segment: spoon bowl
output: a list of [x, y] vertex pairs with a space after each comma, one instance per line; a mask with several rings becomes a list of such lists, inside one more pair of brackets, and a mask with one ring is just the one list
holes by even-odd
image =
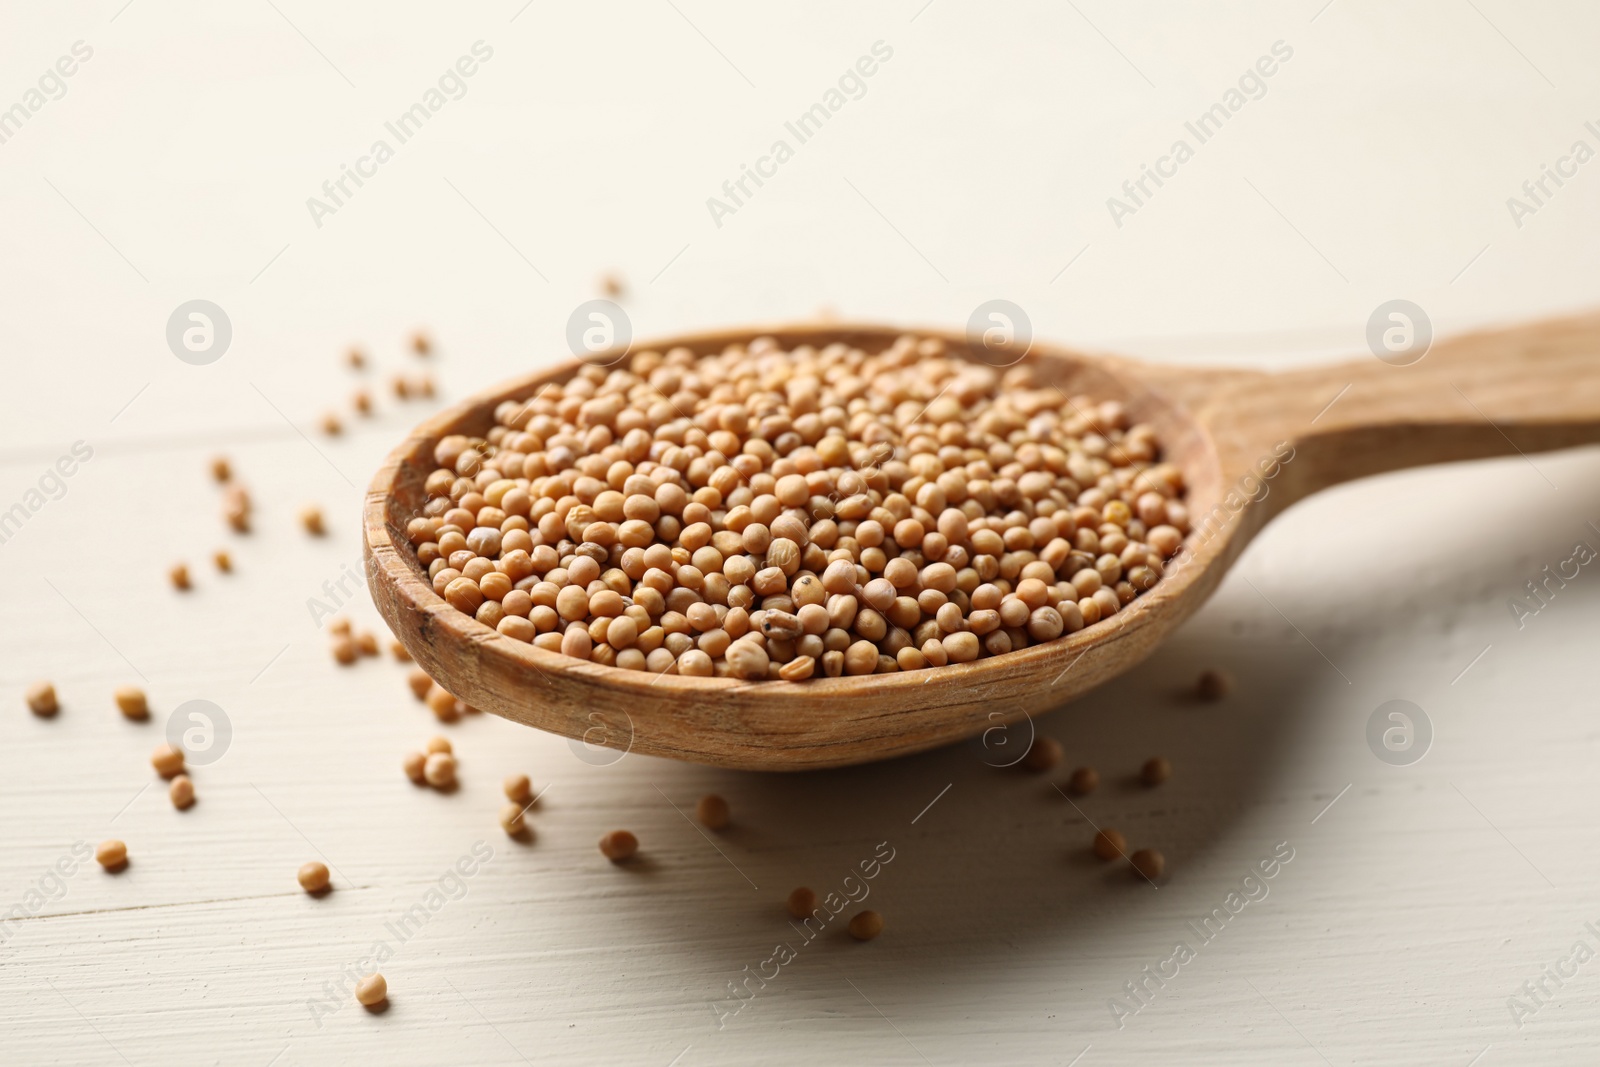
[[[1305, 495], [1341, 481], [1409, 466], [1600, 442], [1600, 316], [1592, 315], [1458, 337], [1402, 367], [1372, 359], [1285, 373], [1183, 368], [1074, 352], [1035, 342], [1025, 357], [1043, 384], [1124, 403], [1132, 419], [1155, 427], [1167, 461], [1182, 468], [1192, 528], [1160, 581], [1113, 616], [1060, 639], [973, 662], [923, 670], [785, 682], [634, 672], [571, 658], [506, 637], [451, 607], [435, 593], [405, 534], [406, 523], [421, 512], [435, 444], [446, 434], [484, 435], [500, 402], [529, 399], [546, 383], [566, 381], [585, 364], [577, 361], [506, 382], [428, 419], [392, 452], [375, 476], [364, 504], [365, 551], [370, 590], [389, 626], [425, 671], [447, 690], [474, 707], [575, 739], [575, 749], [592, 763], [609, 763], [627, 750], [730, 768], [795, 771], [858, 764], [921, 751], [982, 733], [1021, 742], [1010, 755], [1019, 757], [1032, 732], [1001, 729], [1059, 707], [1138, 664], [1211, 595], [1238, 554], [1273, 515]], [[655, 348], [683, 346], [702, 354], [767, 335], [786, 347], [842, 342], [873, 352], [890, 346], [903, 328], [825, 324], [721, 331], [663, 339]], [[913, 331], [945, 340], [951, 354], [994, 365], [987, 351], [959, 333]], [[617, 351], [593, 359], [604, 366], [625, 354]]]

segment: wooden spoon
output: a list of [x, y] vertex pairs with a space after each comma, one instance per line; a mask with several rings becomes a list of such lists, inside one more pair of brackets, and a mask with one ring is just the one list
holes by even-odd
[[[1110, 357], [1093, 358], [1035, 343], [1027, 358], [1067, 393], [1122, 400], [1135, 420], [1154, 424], [1167, 454], [1186, 474], [1192, 528], [1183, 549], [1156, 586], [1113, 617], [1062, 639], [973, 663], [909, 672], [784, 683], [637, 673], [569, 658], [505, 637], [450, 607], [434, 593], [404, 534], [405, 523], [420, 512], [435, 443], [448, 433], [485, 434], [499, 402], [530, 398], [542, 384], [568, 379], [578, 362], [517, 379], [468, 400], [420, 425], [377, 471], [364, 506], [366, 553], [371, 593], [389, 625], [422, 667], [445, 688], [472, 706], [585, 742], [577, 749], [594, 763], [611, 762], [615, 748], [733, 768], [799, 770], [850, 765], [918, 752], [1058, 707], [1138, 664], [1215, 590], [1233, 561], [1272, 515], [1313, 492], [1349, 480], [1410, 466], [1564, 448], [1600, 441], [1600, 313], [1457, 337], [1434, 345], [1418, 363], [1395, 367], [1369, 355], [1348, 363], [1277, 373], [1151, 365]], [[684, 345], [702, 354], [768, 334], [787, 347], [843, 342], [873, 351], [886, 347], [903, 330], [871, 326], [811, 325], [762, 330], [732, 330], [665, 339], [656, 348]], [[959, 354], [974, 355], [965, 336], [926, 330]]]

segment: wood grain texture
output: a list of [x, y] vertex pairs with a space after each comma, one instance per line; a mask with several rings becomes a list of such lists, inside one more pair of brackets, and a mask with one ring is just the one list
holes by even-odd
[[[1156, 426], [1168, 460], [1184, 470], [1194, 529], [1164, 579], [1118, 614], [1069, 636], [1002, 656], [930, 670], [786, 683], [647, 674], [581, 661], [507, 638], [446, 604], [433, 590], [404, 535], [405, 523], [420, 513], [434, 446], [446, 434], [484, 435], [499, 403], [529, 399], [546, 383], [566, 381], [582, 364], [574, 363], [491, 388], [428, 420], [391, 454], [369, 487], [364, 518], [369, 585], [387, 622], [421, 664], [445, 687], [475, 707], [596, 745], [741, 769], [796, 771], [865, 763], [926, 750], [1059, 707], [1134, 667], [1213, 593], [1228, 567], [1271, 516], [1301, 497], [1343, 481], [1416, 465], [1559, 448], [1600, 440], [1600, 378], [1588, 371], [1600, 354], [1600, 315], [1470, 335], [1440, 344], [1410, 367], [1392, 367], [1372, 359], [1290, 374], [1251, 374], [1217, 369], [1159, 370], [1121, 359], [1097, 359], [1036, 343], [1027, 358], [1042, 381], [1063, 391], [1123, 401], [1134, 420]], [[738, 329], [666, 338], [640, 348], [684, 347], [704, 354], [766, 334], [787, 347], [841, 342], [878, 352], [904, 331], [887, 327], [827, 325]], [[981, 359], [961, 334], [917, 331], [942, 338], [956, 355]], [[1281, 477], [1280, 492], [1258, 497], [1258, 487]], [[595, 357], [602, 367], [623, 359], [618, 351]]]

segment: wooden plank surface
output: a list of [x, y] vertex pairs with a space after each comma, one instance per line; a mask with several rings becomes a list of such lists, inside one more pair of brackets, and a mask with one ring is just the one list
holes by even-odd
[[[959, 326], [980, 301], [1004, 294], [1026, 306], [1041, 337], [1152, 358], [1278, 367], [1360, 352], [1371, 308], [1402, 293], [1427, 307], [1440, 331], [1584, 308], [1593, 300], [1599, 211], [1587, 168], [1516, 228], [1504, 200], [1582, 136], [1599, 77], [1583, 50], [1596, 16], [1583, 7], [1268, 5], [1150, 17], [1108, 6], [981, 11], [957, 4], [766, 13], [713, 3], [606, 10], [159, 6], [7, 12], [0, 103], [10, 104], [80, 38], [95, 54], [1, 149], [0, 512], [40, 488], [43, 504], [0, 547], [0, 915], [0, 1059], [9, 1064], [672, 1063], [1479, 1063], [1586, 1063], [1600, 1006], [1600, 962], [1552, 982], [1579, 940], [1599, 951], [1595, 701], [1600, 583], [1587, 565], [1521, 626], [1507, 603], [1600, 532], [1600, 453], [1590, 450], [1408, 472], [1336, 489], [1291, 508], [1251, 547], [1217, 597], [1141, 670], [1038, 722], [1105, 783], [1075, 805], [978, 744], [840, 772], [764, 777], [631, 756], [589, 763], [563, 740], [482, 715], [452, 726], [463, 786], [449, 796], [411, 786], [398, 758], [438, 728], [387, 658], [337, 668], [309, 603], [359, 565], [359, 494], [385, 450], [438, 404], [565, 357], [565, 321], [606, 269], [622, 270], [639, 334], [802, 316], [825, 304], [853, 317]], [[1268, 90], [1119, 230], [1103, 201], [1280, 37], [1296, 49]], [[880, 38], [896, 50], [866, 90], [719, 229], [703, 204]], [[304, 203], [481, 38], [495, 58], [320, 229]], [[192, 771], [200, 802], [174, 812], [146, 761], [176, 707], [199, 698], [223, 708], [233, 731], [221, 759]], [[831, 928], [807, 943], [780, 907], [794, 885], [834, 891], [881, 847], [894, 856], [866, 886], [888, 926], [866, 946]], [[334, 440], [314, 428], [361, 381], [338, 363], [348, 342], [370, 346], [375, 391], [396, 371], [434, 373], [439, 399], [380, 407]], [[175, 360], [162, 333], [174, 307], [198, 296], [228, 310], [233, 347], [209, 367]], [[1368, 717], [1389, 699], [1414, 701], [1435, 730], [1426, 759], [1390, 767], [1367, 747]], [[1171, 875], [1157, 889], [1088, 856], [1095, 824], [1166, 852]], [[206, 463], [225, 451], [259, 503], [254, 533], [227, 533]], [[500, 777], [519, 770], [546, 789], [525, 845], [497, 829]], [[380, 944], [393, 1004], [370, 1016], [337, 987]], [[683, 816], [707, 790], [730, 798], [735, 825], [709, 839]], [[1126, 990], [1182, 943], [1193, 953], [1135, 1012]], [[109, 876], [73, 851], [113, 835], [129, 842], [131, 867]], [[618, 826], [640, 835], [644, 861], [617, 870], [594, 847]], [[1234, 674], [1235, 695], [1203, 707], [1182, 692], [1208, 666]], [[20, 693], [36, 677], [55, 681], [64, 708], [49, 721], [27, 714]], [[795, 953], [742, 1007], [728, 992], [783, 944]], [[109, 694], [126, 682], [149, 690], [151, 722], [123, 721]], [[1209, 941], [1194, 926], [1242, 887], [1255, 896]], [[312, 857], [334, 868], [334, 892], [309, 899], [293, 876]], [[1172, 757], [1173, 780], [1152, 792], [1127, 780], [1152, 753]], [[40, 477], [79, 440], [94, 451], [58, 489]], [[402, 350], [413, 326], [431, 327], [442, 351], [427, 365]], [[309, 539], [294, 519], [308, 501], [327, 510], [329, 536]], [[1242, 879], [1277, 849], [1294, 855], [1256, 889]], [[187, 558], [197, 587], [178, 595], [164, 571]], [[378, 621], [363, 593], [340, 606], [363, 627]], [[220, 577], [206, 559], [222, 545], [237, 569]]]

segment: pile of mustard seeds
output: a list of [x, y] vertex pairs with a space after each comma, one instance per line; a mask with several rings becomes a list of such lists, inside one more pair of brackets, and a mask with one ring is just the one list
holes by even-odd
[[447, 436], [437, 443], [423, 512], [406, 531], [439, 596], [501, 634], [555, 652], [629, 670], [790, 681], [946, 666], [1048, 642], [1110, 617], [1155, 585], [1189, 529], [1181, 472], [1162, 461], [1155, 429], [1132, 421], [1121, 403], [1071, 395], [1039, 380], [1030, 362], [1002, 370], [955, 357], [940, 339], [904, 336], [876, 354], [840, 343], [787, 350], [765, 337], [715, 353], [641, 351], [615, 367], [586, 366], [566, 383], [545, 385], [531, 400], [501, 403], [486, 437]]

